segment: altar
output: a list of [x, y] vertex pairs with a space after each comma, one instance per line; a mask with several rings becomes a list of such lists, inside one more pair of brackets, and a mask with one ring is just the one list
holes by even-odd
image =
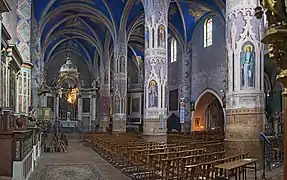
[[98, 120], [96, 115], [98, 110], [98, 92], [99, 88], [97, 80], [92, 80], [92, 82], [88, 83], [84, 86], [84, 81], [80, 79], [80, 74], [77, 67], [73, 64], [69, 53], [68, 52], [66, 61], [61, 67], [55, 79], [52, 84], [47, 84], [45, 79], [45, 75], [43, 75], [41, 84], [40, 88], [41, 90], [39, 95], [40, 97], [40, 103], [42, 107], [47, 107], [51, 109], [52, 115], [53, 127], [57, 129], [58, 131], [66, 133], [71, 132], [86, 132], [95, 131]]

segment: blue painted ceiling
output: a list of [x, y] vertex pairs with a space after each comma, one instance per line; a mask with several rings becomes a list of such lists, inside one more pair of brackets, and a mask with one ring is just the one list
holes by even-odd
[[[102, 54], [105, 49], [111, 49], [112, 42], [119, 32], [123, 19], [127, 22], [125, 27], [128, 31], [131, 26], [143, 17], [144, 9], [141, 0], [33, 0], [34, 12], [34, 16], [40, 28], [42, 49], [45, 51], [45, 62], [51, 59], [52, 55], [63, 49], [63, 47], [74, 46], [74, 50], [79, 51], [82, 55], [90, 64], [95, 64], [94, 59], [95, 53]], [[204, 15], [210, 12], [216, 13], [220, 16], [224, 17], [224, 12], [226, 0], [171, 0], [169, 11], [169, 33], [173, 36], [180, 38], [181, 42], [185, 43], [191, 40], [194, 29]], [[130, 47], [127, 54], [131, 57], [135, 54], [143, 58], [144, 46], [144, 34], [143, 23], [138, 23], [139, 25], [134, 32], [126, 32], [130, 34], [129, 43]], [[130, 12], [124, 14], [125, 10], [130, 5]], [[110, 42], [105, 42], [106, 39], [110, 39]], [[105, 47], [106, 43], [109, 47]]]

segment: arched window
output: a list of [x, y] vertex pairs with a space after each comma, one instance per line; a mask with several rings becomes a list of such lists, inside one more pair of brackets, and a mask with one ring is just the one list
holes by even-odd
[[172, 38], [171, 41], [171, 47], [170, 45], [171, 49], [171, 63], [178, 61], [177, 60], [177, 42], [175, 38]]
[[208, 46], [212, 45], [212, 18], [208, 18], [205, 22], [204, 27], [204, 47], [208, 47]]

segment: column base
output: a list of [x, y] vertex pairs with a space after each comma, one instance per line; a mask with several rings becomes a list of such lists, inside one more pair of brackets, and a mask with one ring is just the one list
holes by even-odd
[[185, 123], [181, 124], [181, 133], [183, 133], [187, 134], [191, 132], [191, 127], [189, 123]]
[[107, 132], [107, 127], [109, 127], [109, 116], [101, 116], [99, 124], [99, 127], [98, 131], [101, 132]]
[[143, 137], [146, 141], [151, 142], [163, 142], [167, 143], [167, 135], [165, 134], [158, 134], [148, 135], [144, 134]]
[[143, 135], [166, 135], [167, 127], [166, 119], [163, 119], [163, 121], [161, 125], [160, 122], [159, 118], [144, 118], [143, 123]]
[[249, 153], [249, 157], [258, 159], [257, 165], [258, 170], [262, 170], [263, 169], [264, 157], [264, 146], [260, 139], [254, 140], [249, 140], [244, 141], [240, 140], [225, 140], [225, 146], [226, 156], [230, 156], [237, 155], [241, 153]]
[[126, 115], [124, 114], [114, 114], [113, 123], [113, 132], [124, 133], [126, 132]]
[[241, 153], [247, 153], [248, 151], [250, 157], [258, 159], [258, 168], [261, 169], [263, 168], [264, 156], [264, 147], [263, 143], [260, 139], [260, 133], [263, 132], [264, 118], [264, 114], [263, 109], [237, 109], [235, 110], [228, 110], [227, 113], [226, 135], [225, 144], [226, 155], [229, 156], [235, 155]]

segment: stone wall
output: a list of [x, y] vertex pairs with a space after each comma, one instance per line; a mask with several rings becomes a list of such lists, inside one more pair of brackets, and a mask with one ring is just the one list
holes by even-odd
[[[226, 77], [226, 69], [225, 65], [226, 61], [225, 40], [225, 29], [223, 20], [219, 18], [213, 14], [208, 14], [205, 19], [201, 20], [201, 21], [195, 30], [192, 41], [192, 62], [191, 69], [192, 67], [191, 87], [192, 85], [191, 92], [192, 90], [191, 96], [191, 100], [195, 101], [201, 93], [206, 89], [212, 89], [220, 95], [220, 90], [223, 89], [223, 81]], [[212, 35], [213, 41], [211, 46], [204, 47], [204, 24], [206, 19], [210, 17], [212, 18], [213, 27], [213, 31]]]

